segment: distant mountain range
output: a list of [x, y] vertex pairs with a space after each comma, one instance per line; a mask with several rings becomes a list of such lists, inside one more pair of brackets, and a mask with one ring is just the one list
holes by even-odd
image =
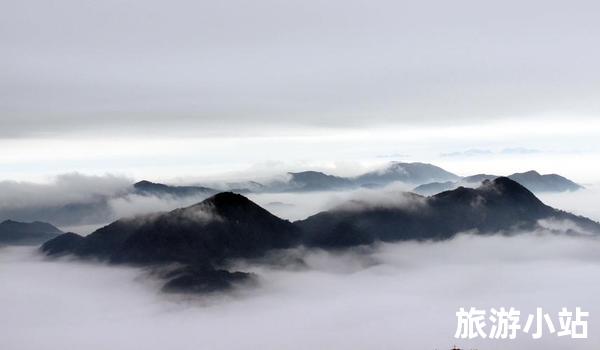
[[[516, 173], [508, 176], [508, 177], [524, 186], [533, 192], [541, 193], [542, 192], [557, 192], [576, 191], [584, 187], [566, 178], [556, 174], [548, 174], [542, 175], [535, 171], [531, 170], [523, 173]], [[413, 192], [424, 195], [431, 195], [445, 191], [454, 189], [460, 186], [476, 187], [486, 180], [490, 180], [500, 177], [495, 175], [482, 174], [478, 174], [461, 178], [457, 181], [434, 182], [423, 184], [414, 188]]]
[[109, 204], [111, 198], [107, 196], [97, 196], [88, 200], [62, 204], [41, 204], [38, 206], [30, 206], [28, 207], [4, 205], [0, 210], [0, 220], [12, 220], [24, 222], [37, 221], [48, 222], [58, 226], [64, 226], [81, 225], [103, 223], [115, 219], [113, 211]]
[[346, 189], [347, 188], [352, 187], [356, 184], [352, 180], [347, 178], [324, 174], [325, 173], [314, 171], [303, 171], [305, 172], [288, 173], [291, 177], [286, 188], [284, 188], [284, 191], [326, 191]]
[[410, 184], [421, 184], [431, 182], [458, 180], [460, 177], [441, 168], [431, 164], [414, 162], [416, 163], [391, 162], [388, 166], [382, 169], [366, 173], [355, 178], [355, 182], [362, 185], [378, 185], [383, 186], [395, 182], [402, 182]]
[[63, 233], [62, 231], [50, 224], [43, 222], [35, 222], [27, 223], [10, 220], [6, 220], [0, 223], [0, 245], [39, 245], [47, 241], [57, 237]]
[[[462, 186], [477, 187], [484, 179], [493, 179], [498, 176], [482, 174], [462, 178], [435, 165], [420, 163], [391, 162], [384, 168], [353, 177], [340, 177], [316, 171], [291, 172], [286, 174], [285, 180], [273, 180], [262, 183], [251, 181], [206, 185], [198, 185], [178, 186], [152, 182], [144, 180], [135, 183], [129, 188], [113, 196], [95, 196], [82, 201], [57, 205], [44, 205], [28, 207], [17, 207], [5, 206], [0, 209], [0, 220], [9, 219], [21, 221], [43, 221], [62, 226], [101, 224], [118, 219], [110, 202], [116, 199], [130, 200], [132, 196], [155, 197], [163, 199], [173, 199], [191, 203], [223, 191], [230, 191], [238, 193], [280, 193], [291, 192], [336, 191], [361, 188], [375, 188], [384, 186], [394, 182], [400, 182], [415, 186], [414, 191], [419, 194], [430, 195]], [[559, 175], [541, 175], [533, 170], [528, 172], [512, 174], [510, 178], [520, 183], [534, 192], [552, 192], [571, 191], [581, 188], [581, 186]]]
[[[402, 182], [410, 184], [421, 184], [434, 181], [454, 181], [460, 179], [460, 177], [434, 165], [423, 163], [412, 163], [392, 162], [386, 167], [354, 177], [343, 177], [332, 175], [317, 171], [287, 172], [287, 180], [275, 180], [264, 183], [253, 181], [245, 183], [229, 183], [226, 190], [242, 193], [269, 193], [292, 192], [333, 191], [364, 187], [381, 187], [394, 182]], [[142, 194], [150, 194], [157, 193], [178, 196], [187, 196], [200, 193], [219, 192], [213, 188], [198, 186], [172, 186], [144, 181], [140, 181], [134, 185], [137, 190], [138, 186], [151, 187], [153, 191], [136, 191]]]
[[144, 180], [138, 182], [133, 185], [134, 193], [142, 195], [163, 196], [168, 196], [181, 197], [214, 194], [219, 191], [206, 187], [200, 186], [175, 186], [158, 183], [154, 183], [149, 181]]
[[416, 194], [405, 194], [397, 204], [389, 205], [357, 201], [352, 201], [335, 209], [319, 213], [304, 220], [293, 223], [280, 219], [241, 195], [228, 192], [217, 194], [195, 205], [165, 213], [118, 220], [85, 237], [70, 233], [64, 234], [45, 243], [41, 249], [48, 255], [74, 254], [83, 258], [98, 258], [112, 262], [154, 266], [162, 264], [178, 263], [182, 266], [163, 275], [167, 280], [164, 290], [202, 292], [226, 289], [239, 282], [252, 280], [251, 274], [229, 271], [222, 268], [229, 259], [259, 257], [274, 249], [295, 247], [301, 245], [328, 249], [348, 247], [381, 241], [388, 242], [407, 240], [438, 240], [452, 238], [457, 232], [470, 231], [485, 234], [536, 229], [540, 224], [540, 220], [567, 220], [574, 224], [571, 234], [600, 234], [600, 223], [558, 210], [545, 205], [523, 186], [505, 176], [491, 180], [487, 180], [477, 189], [462, 187], [427, 198]]
[[524, 173], [516, 173], [509, 176], [509, 178], [521, 184], [534, 192], [554, 192], [575, 191], [583, 188], [583, 186], [579, 185], [572, 181], [566, 178], [556, 174], [548, 174], [542, 175], [537, 172], [532, 170]]
[[[228, 190], [240, 193], [302, 192], [319, 191], [334, 191], [364, 187], [373, 188], [385, 186], [394, 182], [417, 185], [413, 191], [420, 194], [429, 195], [456, 188], [462, 185], [473, 187], [480, 185], [482, 181], [497, 178], [497, 175], [480, 174], [464, 177], [459, 176], [434, 165], [425, 163], [414, 163], [392, 162], [384, 168], [354, 177], [340, 177], [316, 171], [287, 172], [289, 178], [285, 181], [279, 180], [263, 184], [253, 181], [252, 185], [235, 187]], [[554, 174], [542, 175], [534, 170], [522, 173], [517, 173], [507, 176], [534, 192], [553, 192], [574, 191], [583, 187], [564, 177]], [[141, 181], [134, 185], [138, 193], [150, 195], [154, 194], [178, 196], [186, 196], [216, 193], [220, 191], [212, 188], [199, 186], [172, 186], [145, 181]], [[143, 186], [152, 189], [140, 191], [136, 188]]]
[[262, 192], [298, 192], [321, 191], [332, 191], [357, 188], [363, 187], [370, 188], [382, 187], [394, 182], [401, 182], [411, 184], [421, 184], [426, 182], [437, 181], [456, 180], [460, 177], [434, 165], [423, 163], [413, 163], [391, 162], [386, 167], [354, 177], [345, 177], [335, 176], [316, 171], [291, 172], [287, 174], [291, 177], [287, 182], [277, 182], [273, 186], [265, 185]]

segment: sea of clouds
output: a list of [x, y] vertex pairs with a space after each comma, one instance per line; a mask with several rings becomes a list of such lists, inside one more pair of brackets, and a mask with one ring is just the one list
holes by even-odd
[[[595, 278], [600, 272], [600, 239], [563, 236], [537, 231], [511, 237], [462, 234], [450, 241], [388, 244], [337, 252], [297, 249], [273, 254], [290, 256], [303, 263], [281, 264], [281, 259], [235, 262], [237, 268], [259, 274], [259, 285], [252, 287], [242, 287], [230, 293], [205, 296], [167, 295], [160, 292], [160, 282], [143, 269], [69, 260], [48, 260], [37, 253], [34, 248], [8, 247], [0, 249], [0, 280], [4, 281], [0, 294], [0, 348], [8, 349], [177, 349], [444, 349], [456, 344], [469, 349], [597, 349], [600, 343], [596, 318], [600, 313], [600, 286]], [[493, 307], [516, 307], [526, 316], [540, 306], [555, 318], [561, 307], [580, 307], [589, 312], [589, 340], [576, 340], [545, 334], [541, 340], [531, 340], [531, 335], [519, 333], [516, 340], [458, 340], [453, 338], [456, 328], [455, 312], [461, 307], [472, 307], [488, 310]]]
[[[18, 350], [63, 349], [232, 349], [446, 349], [455, 344], [467, 349], [599, 349], [600, 339], [597, 317], [600, 313], [600, 286], [595, 277], [600, 274], [600, 239], [595, 237], [576, 237], [558, 234], [564, 225], [554, 222], [552, 228], [510, 236], [476, 236], [465, 232], [445, 242], [404, 242], [332, 252], [301, 248], [275, 252], [260, 260], [232, 262], [233, 268], [256, 273], [259, 283], [255, 286], [243, 286], [231, 292], [202, 296], [164, 294], [159, 291], [163, 281], [157, 280], [149, 270], [68, 259], [50, 260], [40, 255], [35, 247], [0, 247], [0, 349]], [[472, 306], [489, 311], [493, 307], [514, 307], [522, 311], [522, 323], [539, 306], [550, 314], [558, 327], [557, 312], [563, 307], [580, 307], [589, 312], [589, 339], [575, 340], [546, 333], [540, 340], [532, 340], [530, 334], [518, 333], [517, 340], [463, 340], [453, 338], [457, 325], [455, 311]], [[249, 197], [284, 219], [300, 219], [326, 209], [350, 204], [399, 206], [414, 205], [414, 197], [402, 195], [402, 185], [393, 185], [383, 190], [359, 190], [343, 192], [256, 194]], [[569, 193], [539, 195], [550, 205], [598, 220], [597, 187], [589, 186], [585, 190]], [[158, 210], [169, 210], [195, 201], [191, 199], [186, 203], [170, 198], [147, 197], [129, 194], [109, 201], [111, 207], [124, 216], [137, 215]], [[121, 193], [131, 181], [105, 179], [106, 187], [95, 187], [104, 194]], [[51, 204], [53, 191], [48, 188], [46, 201]], [[82, 180], [81, 191], [92, 188]]]

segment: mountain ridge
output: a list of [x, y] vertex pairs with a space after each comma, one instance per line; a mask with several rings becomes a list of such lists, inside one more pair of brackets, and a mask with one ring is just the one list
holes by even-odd
[[360, 202], [321, 212], [293, 223], [279, 218], [242, 195], [229, 192], [219, 193], [191, 206], [149, 216], [117, 220], [84, 238], [69, 232], [45, 243], [40, 249], [48, 255], [74, 254], [83, 258], [93, 257], [119, 264], [149, 265], [179, 263], [185, 267], [168, 277], [166, 290], [193, 291], [208, 291], [231, 287], [235, 283], [251, 280], [253, 276], [233, 271], [222, 270], [221, 266], [230, 259], [260, 257], [270, 250], [292, 248], [300, 245], [328, 249], [335, 249], [373, 243], [379, 241], [390, 242], [408, 240], [435, 240], [452, 238], [456, 233], [474, 230], [480, 234], [536, 229], [540, 219], [569, 220], [595, 234], [600, 233], [600, 224], [588, 219], [554, 209], [541, 202], [534, 194], [518, 183], [504, 176], [490, 181], [486, 180], [478, 189], [461, 187], [429, 197], [414, 194], [407, 196], [401, 204], [362, 206]]
[[38, 221], [27, 223], [8, 219], [0, 222], [0, 245], [38, 245], [57, 237], [64, 232], [49, 223]]
[[[505, 176], [519, 183], [533, 192], [539, 193], [546, 192], [560, 192], [575, 191], [584, 188], [584, 187], [562, 176], [555, 174], [541, 174], [533, 169], [522, 173], [516, 173]], [[413, 189], [413, 192], [424, 195], [432, 195], [444, 191], [454, 189], [462, 185], [467, 186], [475, 186], [486, 180], [492, 180], [501, 176], [485, 174], [478, 174], [461, 178], [459, 181], [433, 182], [419, 185]]]

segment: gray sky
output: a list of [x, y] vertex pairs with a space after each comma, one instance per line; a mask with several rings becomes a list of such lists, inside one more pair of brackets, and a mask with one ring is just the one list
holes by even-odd
[[[144, 150], [160, 149], [164, 157], [180, 156], [181, 152], [165, 152], [172, 140], [191, 140], [187, 147], [198, 147], [198, 139], [216, 139], [215, 144], [227, 144], [232, 138], [285, 137], [281, 154], [269, 154], [273, 144], [245, 148], [261, 155], [238, 155], [254, 163], [283, 158], [303, 145], [319, 143], [316, 153], [309, 149], [294, 160], [314, 159], [313, 154], [332, 151], [326, 160], [351, 158], [338, 150], [345, 145], [329, 141], [326, 137], [344, 137], [355, 143], [365, 139], [351, 139], [358, 132], [421, 130], [421, 134], [456, 132], [455, 126], [467, 127], [456, 136], [460, 140], [473, 135], [472, 127], [482, 125], [492, 131], [497, 123], [505, 125], [501, 132], [544, 124], [547, 118], [580, 126], [596, 119], [600, 111], [600, 58], [598, 18], [600, 7], [596, 1], [497, 1], [326, 1], [159, 1], [5, 0], [0, 6], [0, 141], [4, 150], [0, 157], [0, 167], [21, 175], [96, 168], [71, 153], [75, 150], [88, 150], [88, 161], [100, 148], [86, 144], [91, 141], [114, 144], [111, 138], [123, 140], [117, 156], [102, 154], [93, 164], [126, 162], [145, 157]], [[480, 142], [431, 142], [420, 139], [409, 144], [378, 146], [378, 136], [364, 142], [368, 155], [356, 153], [354, 159], [396, 152], [418, 154], [427, 161], [433, 155], [491, 146]], [[554, 133], [549, 131], [537, 143], [536, 135], [491, 145], [498, 148], [519, 147], [553, 148]], [[590, 148], [598, 133], [586, 132], [570, 135], [574, 142], [561, 141], [560, 152]], [[216, 146], [211, 155], [192, 159], [214, 167], [213, 158], [237, 164], [236, 158]], [[63, 147], [53, 148], [53, 167], [40, 165], [41, 155], [48, 151], [49, 142], [64, 142]], [[293, 143], [297, 136], [313, 138], [308, 142]], [[148, 136], [161, 145], [142, 144]], [[130, 173], [130, 168], [106, 167]], [[18, 166], [12, 159], [17, 152], [20, 159]], [[64, 158], [72, 162], [56, 166]]]

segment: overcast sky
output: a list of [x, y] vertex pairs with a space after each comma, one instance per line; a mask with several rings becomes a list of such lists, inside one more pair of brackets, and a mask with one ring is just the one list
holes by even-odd
[[[575, 152], [587, 160], [598, 153], [600, 102], [600, 23], [600, 5], [594, 1], [451, 1], [267, 1], [178, 1], [4, 0], [0, 6], [0, 168], [3, 178], [37, 177], [66, 171], [123, 172], [133, 176], [170, 177], [237, 169], [270, 161], [288, 161], [302, 164], [365, 161], [383, 157], [448, 162], [442, 155], [482, 148], [500, 153], [507, 148], [535, 149], [570, 159]], [[455, 171], [469, 171], [457, 165]]]

